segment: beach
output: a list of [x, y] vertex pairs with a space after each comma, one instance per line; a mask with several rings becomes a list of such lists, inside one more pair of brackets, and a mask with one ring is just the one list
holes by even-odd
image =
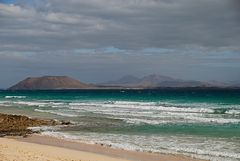
[[63, 148], [51, 146], [36, 144], [31, 143], [21, 142], [11, 139], [0, 138], [0, 160], [3, 161], [38, 161], [90, 161], [128, 161], [124, 159], [119, 159], [107, 156], [80, 151], [67, 149], [68, 148]]
[[46, 125], [51, 126], [55, 126], [60, 123], [52, 120], [45, 120], [37, 118], [29, 118], [25, 116], [17, 115], [0, 114], [0, 125], [1, 127], [0, 132], [4, 137], [0, 138], [0, 161], [31, 161], [33, 160], [46, 161], [100, 161], [155, 161], [165, 160], [172, 161], [200, 161], [196, 159], [182, 155], [153, 154], [151, 153], [143, 152], [129, 151], [121, 149], [116, 149], [97, 144], [86, 144], [78, 142], [64, 140], [64, 139], [41, 135], [40, 133], [36, 134], [36, 131], [32, 131], [29, 127]]
[[140, 152], [128, 151], [120, 149], [115, 149], [107, 147], [103, 147], [100, 145], [92, 145], [74, 142], [64, 140], [56, 138], [46, 136], [36, 135], [32, 135], [24, 138], [22, 137], [16, 137], [0, 138], [0, 161], [30, 161], [34, 160], [45, 161], [167, 161], [202, 161], [204, 160], [196, 159], [182, 155], [160, 154], [155, 154]]
[[49, 136], [44, 136], [36, 131], [29, 129], [29, 127], [40, 126], [54, 126], [62, 124], [60, 121], [48, 120], [37, 118], [30, 118], [25, 116], [19, 115], [0, 114], [0, 134], [5, 137], [0, 138], [0, 161], [31, 161], [35, 160], [44, 161], [132, 161], [130, 160], [139, 161], [159, 161], [163, 160], [174, 161], [200, 161], [200, 160], [189, 157], [182, 155], [155, 154], [144, 152], [129, 151], [121, 149], [115, 149], [101, 145], [96, 144], [94, 145], [71, 141]]
[[45, 120], [37, 118], [30, 118], [25, 116], [19, 115], [0, 114], [0, 134], [5, 137], [0, 138], [0, 161], [30, 161], [34, 160], [45, 161], [99, 161], [128, 161], [132, 160], [139, 161], [159, 161], [163, 160], [174, 161], [199, 161], [198, 159], [194, 159], [190, 157], [179, 155], [155, 154], [144, 152], [129, 151], [121, 149], [116, 149], [102, 145], [96, 144], [86, 144], [78, 142], [70, 141], [54, 137], [48, 136], [44, 136], [39, 133], [37, 135], [36, 131], [29, 129], [29, 127], [38, 126], [55, 126], [61, 123], [53, 120]]

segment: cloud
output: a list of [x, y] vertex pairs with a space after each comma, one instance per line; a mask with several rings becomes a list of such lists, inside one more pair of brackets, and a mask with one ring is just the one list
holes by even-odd
[[[42, 73], [47, 67], [51, 68], [50, 73], [61, 73], [60, 68], [62, 65], [66, 71], [72, 71], [72, 75], [78, 75], [78, 70], [86, 75], [90, 75], [86, 73], [104, 73], [100, 71], [105, 71], [109, 73], [109, 77], [113, 75], [113, 70], [119, 71], [114, 75], [134, 73], [144, 74], [149, 73], [161, 73], [169, 75], [179, 75], [185, 77], [195, 78], [195, 71], [205, 71], [207, 74], [207, 67], [201, 67], [205, 64], [216, 63], [223, 68], [208, 67], [217, 72], [219, 77], [224, 73], [229, 72], [229, 68], [224, 64], [229, 54], [232, 59], [228, 59], [228, 64], [235, 63], [240, 53], [239, 41], [240, 43], [240, 19], [239, 4], [238, 0], [203, 0], [199, 1], [195, 0], [90, 0], [86, 1], [82, 0], [17, 0], [15, 1], [0, 1], [0, 59], [1, 67], [5, 69], [12, 70], [12, 73], [20, 73], [17, 68], [23, 69], [27, 74], [37, 72]], [[234, 80], [237, 74], [233, 73], [229, 78]], [[239, 69], [240, 66], [234, 64], [234, 68]], [[97, 79], [89, 76], [89, 80]], [[206, 79], [212, 75], [208, 73]], [[19, 64], [17, 66], [6, 64]], [[107, 78], [106, 74], [104, 77], [99, 79]]]
[[57, 48], [68, 42], [64, 48], [98, 48], [110, 46], [124, 49], [155, 48], [178, 47], [188, 45], [193, 45], [213, 47], [232, 46], [238, 46], [239, 37], [239, 27], [240, 23], [235, 19], [238, 11], [234, 10], [233, 2], [224, 0], [220, 2], [216, 0], [205, 0], [201, 1], [185, 0], [173, 1], [153, 0], [122, 0], [118, 1], [100, 0], [79, 1], [75, 0], [66, 1], [60, 0], [46, 0], [41, 3], [38, 1], [18, 0], [14, 6], [1, 4], [0, 8], [1, 20], [1, 31], [12, 30], [8, 32], [9, 37], [13, 36], [18, 39], [20, 44], [23, 38], [26, 44], [31, 44], [31, 37], [27, 39], [21, 34], [29, 30], [26, 34], [32, 37], [43, 35], [48, 41], [42, 41], [38, 43], [48, 48]]

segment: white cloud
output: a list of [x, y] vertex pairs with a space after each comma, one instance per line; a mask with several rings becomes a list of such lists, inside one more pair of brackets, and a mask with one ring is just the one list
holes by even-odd
[[13, 5], [1, 4], [0, 2], [0, 15], [3, 16], [10, 18], [22, 18], [33, 17], [35, 15], [35, 11], [31, 9], [26, 9], [19, 6]]

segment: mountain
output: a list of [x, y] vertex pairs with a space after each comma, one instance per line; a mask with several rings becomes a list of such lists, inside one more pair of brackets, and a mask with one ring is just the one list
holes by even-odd
[[218, 81], [214, 80], [210, 80], [209, 82], [208, 80], [208, 83], [213, 84], [218, 87], [228, 87], [232, 85], [232, 84]]
[[228, 83], [232, 86], [239, 87], [240, 87], [240, 80], [235, 80], [237, 81], [232, 81]]
[[179, 81], [179, 80], [166, 76], [153, 74], [151, 75], [146, 76], [142, 78], [141, 78], [139, 82], [138, 81], [138, 86], [149, 87], [153, 87], [158, 86], [164, 82], [168, 82]]
[[162, 82], [157, 86], [162, 87], [218, 87], [213, 84], [207, 83], [209, 82], [193, 81], [165, 81], [167, 82]]
[[119, 86], [119, 85], [123, 86], [131, 84], [137, 84], [135, 83], [139, 82], [140, 79], [137, 77], [130, 75], [126, 75], [119, 79], [114, 81], [110, 81], [102, 83], [102, 85], [108, 85]]
[[101, 84], [104, 84], [102, 85], [115, 86], [120, 86], [135, 87], [139, 86], [140, 87], [147, 87], [158, 86], [159, 83], [165, 81], [170, 81], [174, 80], [173, 78], [165, 76], [158, 75], [152, 74], [153, 75], [149, 75], [142, 78], [134, 77], [136, 76], [128, 75], [124, 76], [117, 80], [106, 82]]
[[186, 80], [176, 79], [171, 77], [160, 75], [153, 74], [151, 75], [145, 76], [141, 78], [140, 78], [133, 76], [127, 75], [129, 76], [125, 76], [117, 80], [103, 83], [103, 85], [108, 86], [112, 86], [131, 87], [140, 87], [147, 88], [166, 87], [219, 87], [224, 85], [220, 83], [221, 82], [216, 83], [196, 81]]
[[207, 82], [187, 80], [176, 79], [171, 77], [160, 75], [153, 74], [149, 75], [140, 78], [130, 75], [125, 76], [119, 79], [114, 81], [110, 81], [96, 85], [84, 83], [67, 76], [52, 76], [34, 77], [30, 77], [25, 79], [21, 81], [15, 85], [9, 88], [9, 90], [43, 90], [66, 89], [111, 89], [132, 88], [162, 88], [160, 87], [166, 88], [170, 87], [175, 88], [198, 87], [219, 87], [223, 88], [230, 87], [240, 87], [240, 84], [237, 84], [237, 82], [228, 83], [224, 83], [217, 81], [211, 81]]
[[92, 88], [96, 87], [94, 85], [86, 84], [67, 76], [45, 76], [41, 77], [29, 77], [20, 82], [13, 86], [8, 89], [11, 90], [37, 90], [54, 89], [81, 89]]

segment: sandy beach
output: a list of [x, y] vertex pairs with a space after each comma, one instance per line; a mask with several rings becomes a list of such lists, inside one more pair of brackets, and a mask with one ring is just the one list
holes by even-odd
[[128, 151], [119, 149], [115, 149], [98, 145], [92, 145], [74, 142], [64, 140], [56, 138], [46, 136], [36, 135], [31, 135], [30, 137], [24, 138], [20, 137], [0, 138], [0, 161], [34, 161], [32, 160], [41, 161], [201, 161], [200, 159], [196, 159], [182, 155], [178, 155], [156, 154], [140, 152]]
[[21, 142], [11, 139], [0, 138], [0, 160], [3, 161], [128, 161], [124, 159], [118, 159], [107, 156], [96, 154], [85, 152], [73, 150], [69, 150], [69, 149], [51, 146], [36, 144], [31, 143]]
[[147, 152], [127, 151], [129, 150], [118, 149], [98, 144], [88, 144], [66, 140], [59, 138], [49, 136], [45, 136], [40, 134], [35, 134], [34, 131], [28, 130], [28, 127], [46, 125], [54, 126], [60, 124], [52, 120], [45, 120], [34, 118], [29, 118], [25, 116], [17, 115], [0, 114], [0, 134], [5, 137], [0, 138], [0, 161], [128, 161], [194, 161], [200, 161], [199, 159], [195, 159], [187, 156], [181, 155], [163, 154], [159, 154]]

